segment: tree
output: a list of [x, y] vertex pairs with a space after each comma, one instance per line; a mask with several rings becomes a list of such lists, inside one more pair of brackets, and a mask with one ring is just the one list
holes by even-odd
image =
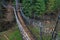
[[26, 16], [31, 16], [31, 11], [32, 11], [31, 7], [31, 3], [30, 0], [23, 0], [22, 2], [24, 13]]
[[47, 3], [47, 11], [49, 12], [53, 12], [56, 8], [56, 0], [48, 0]]
[[60, 0], [56, 0], [56, 5], [59, 10], [60, 8]]
[[45, 12], [45, 4], [44, 0], [23, 0], [22, 3], [24, 12], [26, 16], [30, 16], [31, 18], [32, 14], [34, 16], [39, 16], [43, 13]]

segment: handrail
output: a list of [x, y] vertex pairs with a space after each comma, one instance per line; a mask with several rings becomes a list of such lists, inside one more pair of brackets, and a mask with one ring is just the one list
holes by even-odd
[[[14, 12], [19, 29], [21, 32], [24, 38], [22, 38], [27, 40], [32, 40], [32, 36], [27, 28], [27, 27], [24, 28], [25, 25], [24, 26], [20, 23], [19, 18], [17, 15], [15, 8], [13, 6]], [[27, 31], [28, 31], [28, 32]], [[31, 39], [30, 39], [31, 38]], [[34, 40], [34, 39], [33, 39]]]

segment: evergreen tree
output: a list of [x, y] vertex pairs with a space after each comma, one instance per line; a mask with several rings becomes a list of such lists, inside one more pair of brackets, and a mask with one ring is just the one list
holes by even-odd
[[54, 11], [56, 8], [56, 0], [49, 0], [47, 6], [47, 11], [50, 12]]
[[31, 10], [32, 12], [31, 8], [31, 4], [30, 0], [23, 0], [22, 2], [24, 13], [26, 16], [31, 16]]
[[39, 16], [44, 13], [46, 9], [45, 5], [45, 1], [43, 0], [37, 0], [35, 6], [37, 8], [35, 8], [37, 16], [39, 15]]
[[45, 12], [45, 4], [44, 0], [23, 0], [22, 5], [23, 3], [23, 9], [26, 16], [33, 16], [31, 15], [35, 16], [39, 16], [43, 13]]

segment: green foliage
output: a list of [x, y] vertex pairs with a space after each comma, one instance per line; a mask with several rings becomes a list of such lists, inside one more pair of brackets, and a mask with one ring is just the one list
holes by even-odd
[[60, 10], [60, 0], [56, 0], [56, 4], [57, 8], [59, 8]]
[[49, 0], [47, 6], [48, 6], [47, 9], [48, 12], [54, 11], [56, 8], [56, 0]]
[[23, 9], [26, 16], [29, 16], [27, 15], [31, 16], [31, 10], [32, 12], [31, 7], [31, 5], [30, 0], [23, 0], [23, 4], [22, 2], [23, 6]]
[[[6, 38], [7, 37], [9, 40], [22, 40], [22, 36], [16, 24], [15, 27], [12, 27], [12, 28], [6, 31], [3, 32], [0, 32], [0, 40], [8, 40]], [[6, 35], [4, 36], [4, 35]], [[5, 37], [6, 36], [6, 37]]]
[[28, 26], [29, 29], [37, 39], [38, 40], [40, 40], [40, 29], [37, 27]]
[[22, 40], [22, 36], [19, 30], [16, 28], [13, 32], [8, 34], [8, 36], [10, 40]]
[[22, 5], [23, 5], [23, 9], [26, 16], [41, 16], [39, 15], [46, 13], [44, 12], [49, 12], [47, 13], [52, 12], [56, 9], [57, 4], [56, 6], [56, 1], [59, 3], [58, 0], [27, 0], [23, 0]]
[[45, 7], [45, 3], [44, 0], [36, 0], [34, 7], [35, 7], [34, 9], [35, 11], [36, 9], [35, 14], [38, 16], [44, 13], [46, 9]]
[[23, 5], [23, 9], [26, 16], [33, 16], [31, 15], [36, 16], [38, 16], [39, 15], [40, 17], [40, 14], [44, 13], [45, 9], [45, 4], [44, 0], [23, 0], [22, 5]]

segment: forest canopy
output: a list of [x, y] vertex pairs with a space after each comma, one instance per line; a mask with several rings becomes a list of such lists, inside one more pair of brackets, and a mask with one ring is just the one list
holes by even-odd
[[[27, 16], [27, 17], [40, 17], [42, 15], [46, 13], [48, 13], [48, 14], [57, 10], [57, 8], [60, 8], [60, 4], [59, 5], [60, 1], [59, 0], [18, 0], [22, 4], [22, 8], [25, 15], [25, 16]], [[14, 5], [16, 4], [16, 0], [14, 0], [12, 1]], [[0, 1], [0, 5], [2, 1]], [[0, 8], [1, 8], [1, 5]], [[7, 1], [7, 0], [6, 0]], [[9, 0], [8, 1], [9, 1]]]
[[27, 16], [31, 17], [32, 16], [41, 16], [42, 14], [51, 12], [55, 11], [56, 7], [57, 7], [56, 2], [56, 0], [23, 0], [22, 2], [24, 14]]

